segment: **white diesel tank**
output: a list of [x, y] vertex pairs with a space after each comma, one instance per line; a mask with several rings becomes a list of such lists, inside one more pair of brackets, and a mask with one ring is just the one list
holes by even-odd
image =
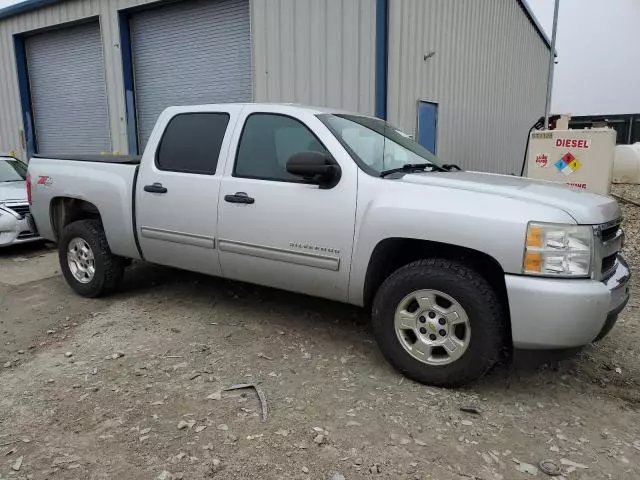
[[529, 178], [553, 181], [605, 195], [609, 194], [613, 176], [614, 154], [616, 138], [616, 131], [610, 128], [594, 128], [581, 130], [549, 130], [532, 132], [529, 141], [527, 168], [527, 174]]
[[630, 145], [618, 145], [615, 149], [613, 173], [613, 183], [636, 184], [640, 184], [640, 142]]

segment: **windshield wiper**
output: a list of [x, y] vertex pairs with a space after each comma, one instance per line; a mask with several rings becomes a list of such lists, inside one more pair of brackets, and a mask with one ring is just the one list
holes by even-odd
[[430, 168], [429, 172], [430, 171], [445, 171], [440, 167], [431, 163], [425, 163], [421, 164], [406, 164], [401, 167], [385, 170], [379, 173], [379, 177], [383, 178], [388, 175], [399, 172], [410, 172], [418, 170], [424, 171], [425, 169]]
[[462, 171], [462, 168], [455, 164], [443, 164], [442, 167], [444, 169], [447, 171], [451, 171], [454, 169], [459, 170], [457, 171]]

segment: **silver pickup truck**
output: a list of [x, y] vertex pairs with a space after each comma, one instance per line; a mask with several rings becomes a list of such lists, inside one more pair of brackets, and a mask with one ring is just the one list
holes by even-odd
[[68, 284], [80, 295], [94, 298], [116, 289], [130, 258], [350, 303], [371, 310], [374, 336], [387, 360], [410, 378], [433, 385], [458, 386], [483, 376], [511, 348], [558, 349], [583, 346], [608, 334], [628, 300], [629, 268], [619, 253], [622, 246], [621, 211], [613, 199], [552, 183], [507, 176], [462, 171], [444, 164], [398, 129], [376, 118], [323, 109], [286, 105], [229, 104], [169, 108], [161, 114], [142, 157], [35, 157], [30, 161], [31, 208], [41, 235], [59, 244], [60, 263]]

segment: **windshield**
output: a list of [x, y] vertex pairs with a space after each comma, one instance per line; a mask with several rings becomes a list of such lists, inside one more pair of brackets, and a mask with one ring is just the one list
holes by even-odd
[[18, 160], [12, 159], [0, 159], [0, 183], [9, 182], [20, 182], [26, 180], [27, 170], [27, 166], [23, 163]]
[[440, 165], [436, 156], [416, 142], [406, 134], [397, 129], [386, 122], [377, 118], [344, 114], [322, 114], [317, 117], [327, 126], [365, 171], [373, 176], [379, 176], [381, 172], [400, 167], [406, 164], [429, 164]]

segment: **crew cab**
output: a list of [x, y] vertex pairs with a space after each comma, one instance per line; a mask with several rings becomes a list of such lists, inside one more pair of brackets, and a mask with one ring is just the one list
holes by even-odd
[[629, 299], [629, 268], [620, 254], [623, 238], [620, 206], [612, 199], [549, 182], [460, 170], [444, 164], [408, 136], [380, 119], [325, 109], [289, 105], [227, 104], [167, 108], [160, 116], [141, 157], [99, 156], [37, 157], [30, 160], [31, 208], [41, 236], [58, 243], [61, 268], [68, 283], [78, 294], [94, 298], [116, 289], [131, 258], [202, 273], [259, 284], [362, 306], [371, 312], [374, 335], [385, 357], [402, 373], [422, 383], [455, 387], [482, 377], [510, 348], [559, 349], [583, 346], [607, 334]]

